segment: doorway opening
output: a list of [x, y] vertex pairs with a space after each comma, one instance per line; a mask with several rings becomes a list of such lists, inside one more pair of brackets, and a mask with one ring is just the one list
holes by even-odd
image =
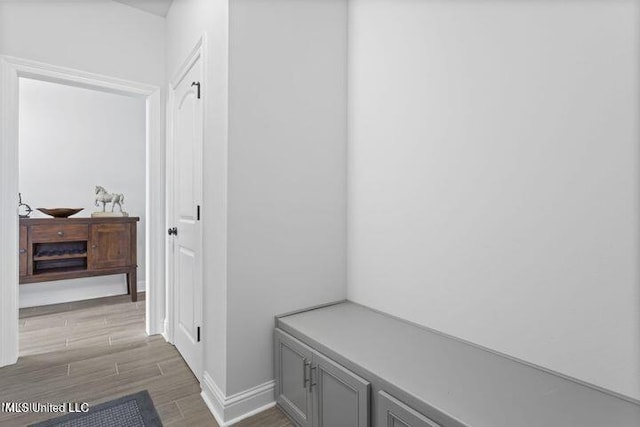
[[[146, 108], [145, 99], [29, 78], [19, 78], [19, 193], [23, 202], [20, 223], [19, 299], [20, 311], [20, 356], [40, 351], [50, 351], [79, 343], [87, 345], [110, 345], [117, 337], [110, 328], [96, 330], [85, 326], [121, 324], [123, 319], [140, 333], [144, 333], [145, 306], [137, 303], [138, 293], [145, 291], [145, 263], [146, 185], [145, 179], [146, 151]], [[130, 314], [110, 315], [106, 308], [111, 300], [103, 298], [124, 294], [131, 294]], [[81, 209], [67, 218], [52, 218], [52, 215], [66, 215]], [[65, 212], [50, 211], [52, 208], [73, 210]], [[100, 189], [104, 187], [113, 191], [107, 195]], [[38, 207], [48, 208], [43, 213]], [[113, 200], [108, 209], [107, 200]]]
[[[141, 210], [144, 221], [141, 235], [144, 266], [140, 272], [146, 295], [136, 306], [142, 305], [146, 335], [164, 333], [164, 235], [165, 219], [164, 196], [164, 145], [161, 135], [162, 112], [160, 91], [157, 87], [16, 58], [4, 56], [0, 58], [0, 91], [3, 101], [0, 105], [0, 144], [2, 151], [0, 158], [0, 197], [3, 201], [0, 211], [0, 227], [3, 237], [0, 241], [0, 290], [4, 298], [0, 299], [0, 367], [17, 362], [19, 351], [19, 294], [23, 293], [24, 305], [61, 302], [58, 298], [68, 297], [74, 286], [70, 280], [56, 295], [43, 296], [45, 288], [56, 282], [39, 283], [40, 292], [19, 292], [19, 245], [18, 194], [21, 190], [21, 177], [26, 183], [32, 176], [21, 176], [19, 165], [23, 160], [19, 154], [20, 136], [21, 90], [29, 91], [27, 86], [36, 85], [42, 93], [44, 85], [54, 84], [78, 91], [90, 89], [91, 96], [102, 95], [133, 98], [139, 103], [139, 117], [143, 123], [138, 131], [143, 140], [143, 165], [137, 168], [144, 190], [131, 190], [132, 200], [125, 201], [125, 206]], [[75, 179], [88, 187], [86, 197], [93, 201], [96, 182], [86, 182], [101, 178], [88, 176], [91, 172], [91, 162], [77, 154], [49, 153], [43, 156], [45, 148], [39, 148], [37, 155], [45, 159], [40, 165], [49, 174], [76, 174]], [[65, 257], [67, 249], [75, 260], [70, 269], [84, 267], [86, 261], [82, 259], [83, 249], [88, 252], [93, 248], [72, 246], [87, 240], [85, 236], [78, 235], [71, 247], [65, 247], [62, 254], [52, 254], [56, 258]], [[77, 290], [75, 300], [94, 297], [105, 290], [105, 276], [97, 279], [100, 284]], [[82, 123], [82, 112], [76, 111], [78, 118], [70, 124], [82, 129], [87, 139], [101, 139], [91, 129], [99, 128], [99, 123]], [[60, 172], [55, 169], [57, 159], [64, 155], [71, 156], [83, 165], [74, 168], [60, 160]], [[33, 114], [40, 122], [28, 124], [36, 131], [45, 127], [46, 115]], [[124, 174], [124, 161], [110, 165], [117, 173]], [[104, 180], [113, 179], [112, 185], [119, 187], [118, 176], [105, 173]], [[121, 277], [116, 276], [116, 281], [106, 285], [123, 290]], [[49, 138], [49, 148], [55, 147], [54, 135], [40, 135], [44, 141]], [[109, 155], [99, 156], [104, 144], [100, 148], [91, 150], [99, 162]], [[48, 125], [54, 128], [65, 124], [52, 118]], [[43, 187], [55, 179], [39, 176]], [[34, 203], [53, 204], [55, 200], [41, 196], [43, 201]], [[30, 192], [38, 192], [37, 183], [29, 184]], [[41, 266], [55, 268], [54, 262]], [[23, 194], [23, 201], [28, 202], [29, 195]], [[72, 207], [56, 205], [34, 207]], [[60, 197], [60, 203], [66, 204], [65, 197]], [[115, 249], [114, 254], [118, 255], [121, 249]], [[143, 200], [136, 200], [135, 192]], [[80, 151], [86, 147], [74, 147]], [[74, 230], [82, 235], [83, 230]], [[67, 195], [70, 204], [72, 196]]]

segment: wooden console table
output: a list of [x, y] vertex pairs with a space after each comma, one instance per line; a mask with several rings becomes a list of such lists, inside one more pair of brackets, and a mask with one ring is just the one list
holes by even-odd
[[128, 291], [133, 301], [137, 301], [137, 227], [138, 217], [116, 217], [114, 218], [66, 218], [20, 219], [20, 241], [19, 248], [20, 268], [19, 283], [24, 284], [104, 275], [127, 274]]

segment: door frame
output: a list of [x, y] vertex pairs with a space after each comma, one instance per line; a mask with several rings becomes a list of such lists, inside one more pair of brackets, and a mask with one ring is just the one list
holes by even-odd
[[160, 87], [4, 55], [0, 55], [0, 234], [0, 333], [0, 367], [16, 363], [19, 355], [18, 319], [19, 315], [18, 253], [19, 225], [17, 210], [19, 185], [19, 142], [18, 127], [19, 78], [23, 77], [145, 99], [146, 105], [146, 253], [147, 268], [145, 272], [146, 286], [146, 333], [150, 335], [162, 333], [165, 293], [164, 249], [165, 239], [165, 180], [164, 155], [162, 94]]
[[[168, 160], [172, 158], [175, 146], [174, 127], [175, 88], [198, 59], [202, 60], [202, 85], [204, 94], [202, 110], [203, 114], [203, 151], [205, 138], [204, 127], [207, 107], [206, 98], [206, 85], [207, 65], [205, 53], [206, 49], [206, 37], [204, 33], [197, 41], [190, 53], [175, 73], [167, 87], [166, 134], [167, 145], [166, 150], [166, 177], [167, 213], [168, 224], [175, 224], [176, 220], [174, 211], [175, 197], [174, 186], [175, 172], [173, 162]], [[175, 248], [175, 241], [167, 236], [166, 251], [167, 303], [164, 330], [164, 337], [170, 343], [175, 344], [176, 301], [175, 270], [173, 253]], [[203, 262], [198, 273], [203, 289], [203, 307], [204, 309], [204, 285]], [[203, 332], [201, 336], [201, 349], [204, 354], [205, 340]], [[201, 238], [199, 250], [203, 257], [203, 242]], [[203, 195], [201, 193], [202, 209], [206, 209]], [[204, 236], [205, 225], [202, 220], [201, 225]], [[204, 329], [204, 311], [203, 309], [202, 328]], [[199, 382], [203, 378], [197, 378]]]

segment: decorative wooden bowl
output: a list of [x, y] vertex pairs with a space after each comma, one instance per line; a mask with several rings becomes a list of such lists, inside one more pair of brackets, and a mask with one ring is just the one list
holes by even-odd
[[85, 208], [49, 208], [51, 209], [45, 208], [37, 208], [37, 210], [42, 212], [47, 215], [57, 218], [66, 218], [72, 215], [76, 214]]

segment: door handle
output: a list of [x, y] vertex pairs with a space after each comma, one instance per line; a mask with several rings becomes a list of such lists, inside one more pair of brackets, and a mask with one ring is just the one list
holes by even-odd
[[311, 363], [305, 358], [303, 360], [303, 388], [307, 388], [307, 384], [310, 380], [308, 376], [307, 375], [307, 367], [310, 367]]
[[[309, 379], [310, 385], [309, 390], [312, 391], [314, 386], [318, 385], [317, 384], [317, 382], [313, 382], [313, 372], [316, 371], [317, 367], [318, 366], [310, 366], [309, 373]], [[317, 380], [317, 376], [316, 374], [316, 378]]]
[[168, 235], [176, 235], [177, 237], [178, 232], [176, 227], [172, 227], [174, 228], [169, 228], [168, 231]]

